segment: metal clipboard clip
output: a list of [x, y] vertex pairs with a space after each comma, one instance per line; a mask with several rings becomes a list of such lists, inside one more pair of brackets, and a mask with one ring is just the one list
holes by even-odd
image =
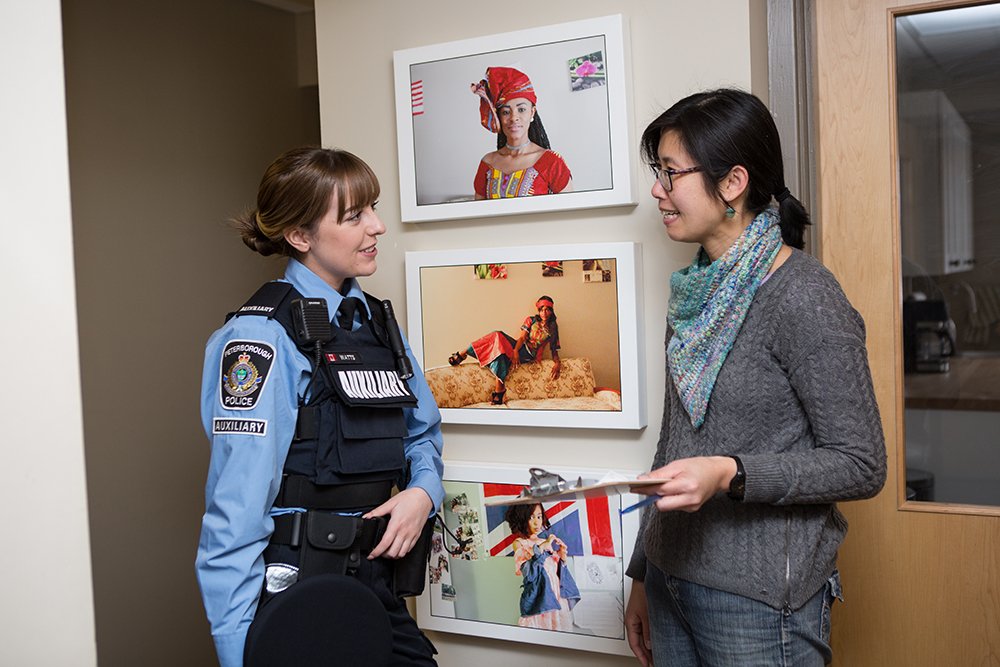
[[559, 475], [555, 473], [551, 473], [541, 468], [534, 467], [528, 469], [531, 476], [529, 487], [522, 492], [522, 496], [543, 497], [565, 492], [583, 486], [583, 479], [579, 478], [574, 486], [570, 486], [569, 482]]

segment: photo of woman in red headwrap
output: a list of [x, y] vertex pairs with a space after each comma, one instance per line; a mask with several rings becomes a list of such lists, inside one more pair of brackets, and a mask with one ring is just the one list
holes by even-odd
[[530, 196], [572, 191], [572, 174], [561, 156], [552, 150], [536, 108], [537, 97], [530, 79], [521, 70], [505, 67], [488, 67], [485, 78], [470, 86], [471, 91], [480, 97], [480, 116], [483, 127], [497, 135], [497, 150], [487, 153], [480, 162], [474, 181], [475, 199], [493, 199]]
[[511, 371], [521, 364], [540, 361], [547, 346], [554, 364], [550, 377], [554, 380], [559, 377], [561, 363], [559, 357], [559, 334], [553, 299], [544, 294], [536, 302], [537, 315], [527, 316], [522, 324], [519, 338], [515, 339], [504, 331], [493, 331], [472, 342], [466, 350], [459, 350], [449, 357], [449, 364], [455, 367], [471, 356], [496, 377], [496, 387], [491, 395], [490, 404], [503, 405], [506, 391], [505, 381]]

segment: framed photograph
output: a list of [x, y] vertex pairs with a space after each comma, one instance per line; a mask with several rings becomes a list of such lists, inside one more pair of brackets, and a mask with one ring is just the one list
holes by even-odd
[[633, 242], [408, 252], [406, 256], [408, 334], [410, 345], [423, 370], [446, 423], [595, 428], [639, 429], [646, 426], [641, 310], [640, 247]]
[[[416, 601], [418, 626], [427, 629], [612, 654], [631, 655], [625, 638], [624, 613], [632, 582], [624, 573], [632, 554], [641, 512], [620, 513], [645, 496], [627, 494], [533, 505], [509, 506], [492, 504], [499, 500], [516, 497], [529, 479], [528, 469], [463, 463], [446, 463], [444, 477], [445, 497], [443, 515], [449, 533], [438, 528], [433, 536], [426, 589]], [[570, 470], [547, 467], [567, 479], [599, 479], [608, 471]]]
[[[394, 52], [394, 68], [402, 221], [415, 222], [636, 204], [632, 172], [629, 99], [631, 94], [626, 63], [626, 25], [621, 14], [399, 51]], [[518, 107], [531, 118], [517, 116]]]

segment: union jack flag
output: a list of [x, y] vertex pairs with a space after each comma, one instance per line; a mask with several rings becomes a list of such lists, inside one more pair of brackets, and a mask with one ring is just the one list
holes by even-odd
[[[620, 524], [618, 514], [612, 507], [607, 496], [583, 500], [570, 500], [541, 504], [551, 526], [550, 531], [566, 544], [570, 556], [599, 556], [622, 557]], [[487, 549], [490, 556], [510, 556], [514, 553], [512, 545], [515, 538], [504, 518], [507, 506], [485, 506], [487, 522]], [[483, 483], [483, 498], [517, 497], [524, 487], [520, 485]]]

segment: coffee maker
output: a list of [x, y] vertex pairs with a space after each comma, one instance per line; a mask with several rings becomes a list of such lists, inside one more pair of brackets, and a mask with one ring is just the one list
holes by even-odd
[[916, 298], [907, 298], [903, 304], [904, 372], [942, 373], [950, 371], [949, 358], [955, 353], [955, 326], [948, 314], [946, 303], [942, 300], [932, 300]]

